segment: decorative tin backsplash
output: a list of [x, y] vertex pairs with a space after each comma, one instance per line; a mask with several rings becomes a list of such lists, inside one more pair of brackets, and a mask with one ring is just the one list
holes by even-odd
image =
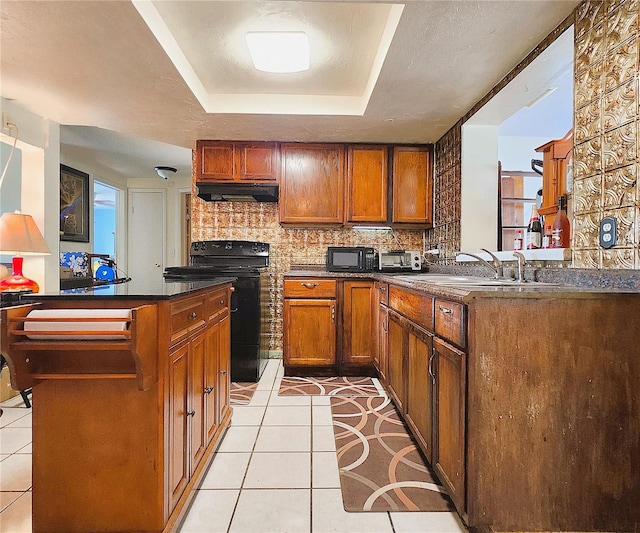
[[[585, 268], [624, 269], [640, 269], [638, 222], [640, 224], [640, 196], [637, 180], [639, 167], [638, 148], [640, 124], [638, 85], [640, 35], [639, 31], [640, 5], [639, 0], [588, 0], [580, 5], [575, 13], [575, 77], [574, 94], [575, 116], [574, 139], [573, 232], [572, 238], [573, 266]], [[616, 217], [618, 224], [618, 238], [614, 247], [608, 250], [599, 247], [599, 221], [606, 216]]]
[[192, 193], [192, 210], [191, 219], [193, 240], [214, 240], [223, 239], [248, 240], [266, 242], [270, 243], [270, 265], [268, 269], [270, 310], [270, 350], [282, 351], [282, 341], [283, 274], [290, 270], [291, 264], [324, 265], [327, 246], [373, 246], [376, 250], [401, 248], [422, 250], [422, 231], [396, 230], [397, 242], [389, 230], [358, 230], [342, 228], [290, 228], [280, 226], [276, 203], [204, 202]]

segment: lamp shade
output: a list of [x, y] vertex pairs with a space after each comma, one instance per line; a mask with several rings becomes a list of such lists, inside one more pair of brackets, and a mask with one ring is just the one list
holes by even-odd
[[4, 213], [0, 218], [0, 253], [27, 255], [47, 255], [51, 253], [49, 248], [33, 219], [30, 215], [14, 212], [16, 213]]

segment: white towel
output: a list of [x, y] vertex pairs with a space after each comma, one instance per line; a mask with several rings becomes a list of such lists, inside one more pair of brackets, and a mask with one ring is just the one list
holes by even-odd
[[[33, 310], [27, 316], [31, 318], [52, 318], [51, 322], [34, 322], [24, 321], [24, 331], [123, 331], [127, 329], [131, 316], [131, 309], [47, 309], [43, 310]], [[35, 340], [93, 340], [104, 339], [111, 340], [129, 338], [125, 335], [48, 335], [27, 335], [28, 338]], [[76, 322], [70, 321], [66, 322], [54, 321], [58, 318], [121, 318], [121, 321], [96, 322]]]

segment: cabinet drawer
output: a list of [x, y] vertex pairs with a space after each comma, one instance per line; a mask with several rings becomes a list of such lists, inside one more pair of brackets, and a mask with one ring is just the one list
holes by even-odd
[[337, 284], [335, 279], [329, 279], [311, 278], [309, 279], [288, 279], [284, 280], [284, 298], [336, 298]]
[[215, 316], [229, 307], [229, 299], [227, 290], [223, 290], [210, 294], [207, 299], [207, 314], [208, 320], [212, 320]]
[[388, 295], [388, 306], [402, 315], [428, 330], [432, 332], [434, 327], [433, 314], [433, 297], [429, 295], [406, 290], [395, 286], [389, 286]]
[[435, 303], [435, 331], [437, 335], [446, 339], [458, 346], [462, 347], [466, 347], [465, 308], [463, 304], [458, 303], [436, 298]]
[[205, 324], [205, 301], [204, 297], [196, 297], [192, 298], [188, 298], [171, 303], [169, 307], [170, 313], [171, 342], [172, 344], [185, 338], [191, 333]]

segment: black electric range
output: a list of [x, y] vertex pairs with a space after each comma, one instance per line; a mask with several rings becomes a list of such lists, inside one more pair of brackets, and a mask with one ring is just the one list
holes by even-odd
[[234, 277], [238, 279], [233, 283], [235, 289], [231, 297], [231, 381], [258, 381], [266, 365], [268, 357], [269, 333], [267, 326], [269, 322], [269, 301], [266, 269], [269, 265], [269, 256], [270, 244], [250, 241], [219, 240], [192, 242], [190, 250], [190, 266], [170, 267], [165, 269], [164, 276], [166, 281], [185, 281], [208, 280], [218, 277]]

